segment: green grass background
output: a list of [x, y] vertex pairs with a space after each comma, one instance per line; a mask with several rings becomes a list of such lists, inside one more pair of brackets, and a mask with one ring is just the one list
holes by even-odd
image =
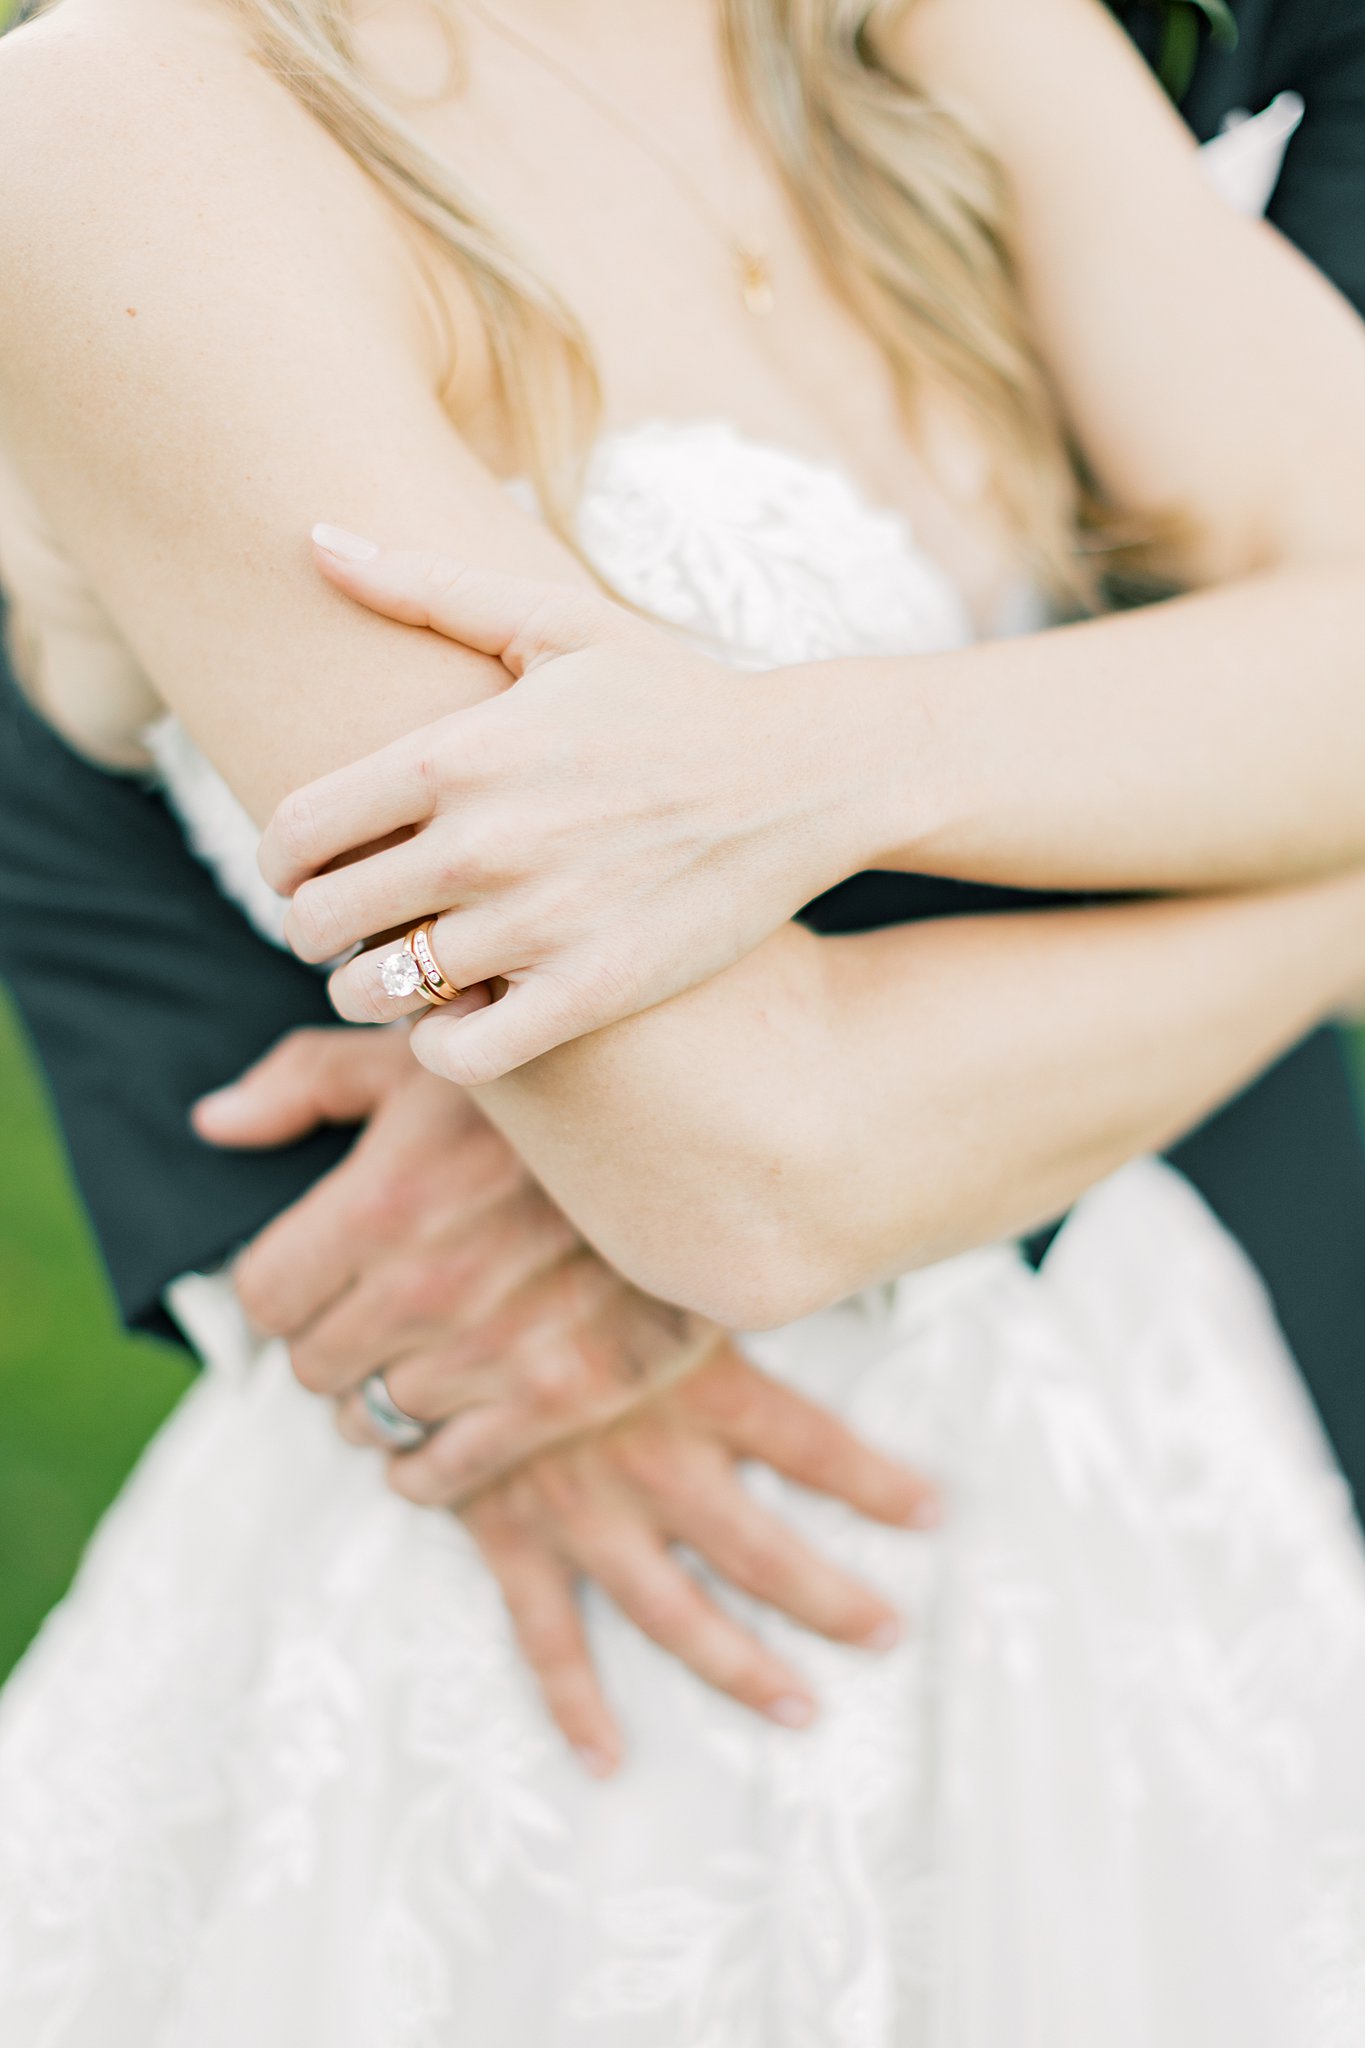
[[[7, 1672], [46, 1612], [65, 1589], [87, 1536], [148, 1438], [187, 1384], [188, 1368], [175, 1349], [123, 1336], [57, 1140], [47, 1102], [10, 1008], [0, 988], [0, 1676]], [[18, 0], [0, 0], [0, 33], [17, 10]]]
[[174, 1348], [122, 1335], [55, 1133], [47, 1102], [10, 1009], [0, 993], [0, 1674], [6, 1671], [66, 1584], [91, 1527], [116, 1490], [146, 1440], [187, 1384], [187, 1366]]

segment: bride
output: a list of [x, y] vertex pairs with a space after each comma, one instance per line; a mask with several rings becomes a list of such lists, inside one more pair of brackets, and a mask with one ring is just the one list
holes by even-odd
[[[1365, 342], [1327, 286], [1206, 191], [1186, 136], [1094, 0], [929, 0], [870, 8], [833, 0], [465, 0], [446, 15], [391, 0], [356, 18], [317, 0], [66, 0], [0, 50], [0, 420], [10, 554], [42, 711], [93, 758], [158, 773], [226, 892], [315, 961], [432, 915], [435, 966], [415, 939], [362, 954], [335, 982], [348, 1015], [387, 1017], [436, 996], [413, 1047], [499, 1127], [576, 1228], [636, 1287], [729, 1328], [764, 1372], [943, 1486], [942, 1529], [862, 1517], [759, 1466], [754, 1495], [907, 1622], [872, 1658], [707, 1581], [770, 1659], [744, 1710], [591, 1593], [586, 1632], [626, 1742], [609, 1783], [579, 1770], [521, 1666], [496, 1583], [462, 1524], [430, 1510], [481, 1412], [408, 1359], [341, 1407], [349, 1435], [414, 1418], [423, 1445], [382, 1468], [350, 1447], [243, 1316], [228, 1274], [185, 1276], [173, 1299], [212, 1368], [152, 1449], [0, 1705], [0, 2023], [14, 2044], [609, 2044], [641, 2048], [1354, 2044], [1365, 2025], [1365, 1569], [1350, 1511], [1254, 1272], [1158, 1150], [1365, 985], [1360, 665], [1365, 653]], [[1105, 894], [1087, 907], [825, 938], [787, 921], [807, 898], [870, 864]], [[1103, 613], [1101, 565], [1120, 558], [1189, 594], [1139, 613]], [[613, 1479], [580, 1417], [570, 1477], [605, 1512]], [[450, 555], [573, 591], [444, 573]], [[1016, 1238], [1070, 1209], [1039, 1269]], [[318, 578], [303, 539], [321, 513], [329, 579]], [[650, 1399], [675, 1414], [708, 1365]], [[437, 553], [392, 558], [346, 529]]]

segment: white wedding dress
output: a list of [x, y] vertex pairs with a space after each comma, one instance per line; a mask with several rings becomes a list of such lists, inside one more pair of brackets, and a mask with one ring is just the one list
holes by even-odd
[[[753, 1359], [944, 1483], [951, 1511], [933, 1536], [876, 1528], [757, 1469], [751, 1482], [814, 1542], [885, 1590], [910, 1618], [905, 1644], [881, 1659], [828, 1646], [736, 1601], [817, 1683], [825, 1713], [812, 1731], [783, 1732], [709, 1692], [588, 1592], [590, 1637], [628, 1735], [629, 1765], [607, 1786], [589, 1782], [545, 1720], [491, 1580], [458, 1520], [405, 1504], [385, 1489], [380, 1458], [343, 1445], [326, 1406], [298, 1389], [281, 1346], [252, 1347], [224, 1278], [187, 1277], [173, 1297], [207, 1364], [95, 1537], [76, 1584], [0, 1698], [0, 2040], [6, 2048], [1294, 2048], [1360, 2048], [1365, 2039], [1365, 1559], [1344, 1492], [1254, 1273], [1187, 1184], [1162, 1163], [1130, 1164], [1081, 1201], [1039, 1273], [1009, 1244], [985, 1248], [746, 1344]], [[869, 507], [837, 473], [711, 424], [657, 424], [604, 440], [592, 465], [581, 521], [584, 548], [620, 589], [654, 614], [726, 644], [739, 664], [960, 645], [969, 633], [962, 602], [898, 517]], [[255, 876], [251, 825], [176, 727], [157, 740], [169, 788], [225, 886], [268, 928], [280, 911]]]

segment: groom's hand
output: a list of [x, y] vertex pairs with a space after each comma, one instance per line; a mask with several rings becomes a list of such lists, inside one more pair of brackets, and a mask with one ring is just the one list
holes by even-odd
[[597, 1583], [640, 1630], [713, 1687], [784, 1726], [803, 1727], [817, 1715], [815, 1698], [795, 1667], [704, 1591], [673, 1549], [683, 1544], [722, 1582], [818, 1634], [873, 1652], [892, 1649], [902, 1630], [892, 1607], [800, 1539], [782, 1517], [759, 1505], [741, 1478], [744, 1461], [759, 1461], [811, 1490], [845, 1501], [861, 1515], [895, 1525], [926, 1528], [936, 1519], [931, 1494], [900, 1467], [870, 1450], [825, 1411], [760, 1373], [727, 1344], [687, 1379], [611, 1430], [541, 1455], [469, 1504], [464, 1516], [501, 1588], [524, 1654], [540, 1682], [549, 1711], [594, 1775], [607, 1775], [620, 1755], [620, 1736], [594, 1669], [575, 1593], [579, 1575]]
[[[195, 1123], [213, 1143], [256, 1146], [288, 1142], [321, 1121], [369, 1124], [351, 1156], [260, 1237], [243, 1260], [238, 1281], [256, 1322], [287, 1337], [320, 1387], [403, 1357], [419, 1330], [433, 1378], [392, 1381], [402, 1406], [443, 1384], [458, 1417], [419, 1451], [390, 1458], [390, 1481], [413, 1500], [460, 1506], [494, 1573], [551, 1713], [592, 1770], [610, 1769], [620, 1740], [594, 1674], [574, 1595], [579, 1573], [599, 1582], [641, 1629], [706, 1680], [757, 1710], [795, 1725], [815, 1711], [800, 1677], [705, 1595], [671, 1551], [683, 1542], [729, 1584], [832, 1639], [879, 1649], [896, 1639], [899, 1621], [888, 1603], [820, 1556], [752, 1498], [740, 1480], [741, 1462], [754, 1459], [883, 1523], [924, 1528], [938, 1517], [933, 1488], [855, 1437], [825, 1411], [766, 1378], [715, 1333], [704, 1363], [662, 1304], [649, 1303], [602, 1270], [600, 1299], [574, 1288], [547, 1314], [538, 1262], [569, 1242], [568, 1261], [588, 1259], [563, 1218], [533, 1222], [530, 1246], [490, 1274], [453, 1224], [458, 1215], [490, 1216], [530, 1185], [503, 1142], [455, 1090], [417, 1069], [401, 1033], [334, 1030], [296, 1032], [233, 1087], [200, 1104]], [[517, 1430], [486, 1419], [501, 1413], [494, 1389], [500, 1368], [520, 1388], [518, 1343], [532, 1330], [528, 1442], [568, 1439], [529, 1458], [468, 1501], [475, 1472], [509, 1453]], [[576, 1299], [587, 1306], [594, 1368], [583, 1382], [583, 1319], [562, 1313]], [[341, 1402], [342, 1430], [367, 1442], [355, 1400]], [[474, 1439], [458, 1434], [469, 1380], [475, 1385]], [[516, 1276], [540, 1306], [519, 1319]], [[482, 1380], [467, 1367], [471, 1354], [485, 1361]]]
[[394, 1489], [426, 1504], [456, 1505], [539, 1449], [616, 1419], [699, 1362], [719, 1338], [713, 1326], [639, 1293], [590, 1252], [503, 1139], [460, 1091], [417, 1066], [402, 1032], [358, 1032], [339, 1028], [293, 1033], [230, 1088], [200, 1103], [195, 1120], [201, 1134], [220, 1144], [268, 1146], [293, 1140], [321, 1121], [365, 1123], [351, 1154], [255, 1240], [234, 1269], [238, 1297], [256, 1329], [287, 1340], [294, 1372], [307, 1390], [339, 1400], [343, 1430], [359, 1442], [371, 1434], [358, 1389], [370, 1372], [383, 1371], [390, 1396], [405, 1412], [433, 1427], [425, 1445], [394, 1463]]

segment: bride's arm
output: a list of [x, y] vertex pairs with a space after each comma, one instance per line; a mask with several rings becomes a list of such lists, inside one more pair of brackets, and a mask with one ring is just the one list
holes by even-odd
[[1345, 299], [1272, 229], [1233, 214], [1207, 183], [1192, 141], [1100, 0], [916, 0], [898, 33], [898, 59], [976, 121], [1008, 169], [1016, 199], [1019, 278], [1068, 424], [1108, 502], [1173, 533], [1169, 567], [1189, 594], [1141, 611], [920, 661], [841, 664], [805, 679], [808, 700], [824, 685], [862, 735], [860, 804], [849, 861], [1043, 889], [1190, 890], [1266, 885], [1354, 864], [1365, 858], [1365, 327]]
[[[1213, 888], [1281, 881], [1361, 860], [1365, 846], [1365, 329], [1350, 306], [1277, 234], [1231, 213], [1205, 185], [1193, 146], [1106, 9], [1092, 0], [917, 0], [901, 31], [904, 62], [979, 115], [1017, 190], [1020, 277], [1068, 422], [1105, 494], [1119, 507], [1171, 514], [1185, 527], [1177, 568], [1193, 594], [1143, 612], [924, 664], [908, 681], [898, 792], [877, 769], [867, 797], [870, 832], [886, 863], [1047, 888]], [[889, 677], [863, 676], [883, 763], [895, 705]]]
[[318, 583], [306, 535], [320, 512], [428, 536], [489, 560], [588, 585], [580, 564], [500, 488], [455, 430], [437, 394], [448, 367], [444, 340], [414, 247], [376, 187], [288, 94], [237, 48], [226, 11], [154, 4], [134, 16], [139, 35], [71, 1], [0, 42], [0, 434], [62, 545], [78, 560], [150, 679], [258, 820], [319, 767], [343, 763], [506, 682], [489, 660], [437, 647], [358, 613]]
[[[365, 616], [317, 583], [301, 536], [320, 508], [359, 526], [571, 576], [552, 543], [514, 511], [462, 446], [436, 400], [418, 298], [385, 214], [366, 184], [285, 97], [230, 52], [178, 49], [170, 24], [154, 52], [110, 43], [56, 15], [0, 51], [0, 317], [0, 429], [152, 677], [260, 819], [293, 786], [494, 687], [494, 665]], [[489, 1106], [566, 1209], [630, 1277], [737, 1324], [781, 1319], [866, 1277], [1050, 1213], [1107, 1163], [1168, 1134], [1235, 1087], [1361, 978], [1359, 888], [1344, 882], [1260, 902], [1130, 909], [1040, 925], [895, 933], [833, 943], [785, 932], [708, 987], [557, 1054], [488, 1092]]]

